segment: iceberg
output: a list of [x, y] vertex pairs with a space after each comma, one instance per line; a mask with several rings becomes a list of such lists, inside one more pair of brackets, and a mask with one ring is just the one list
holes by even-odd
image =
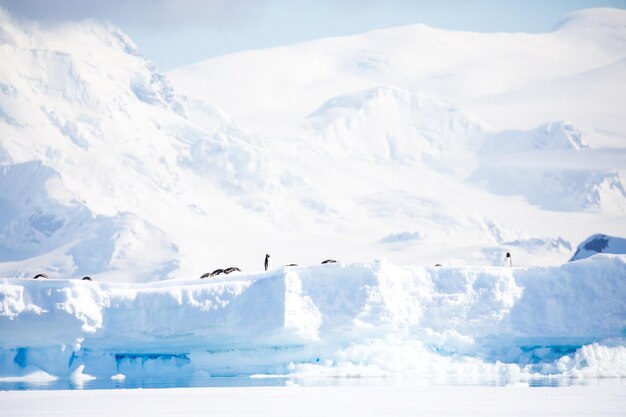
[[122, 374], [128, 377], [172, 375], [248, 376], [349, 377], [409, 377], [466, 379], [488, 376], [519, 380], [548, 375], [567, 377], [626, 377], [626, 255], [599, 254], [594, 257], [555, 267], [433, 267], [399, 266], [382, 259], [369, 263], [286, 267], [262, 273], [238, 273], [206, 279], [174, 279], [145, 283], [116, 283], [67, 279], [34, 280], [10, 278], [0, 279], [0, 378], [16, 378], [39, 372], [55, 377], [91, 376], [108, 379]]
[[580, 260], [594, 255], [597, 253], [626, 254], [626, 239], [602, 234], [594, 234], [580, 243], [570, 261]]

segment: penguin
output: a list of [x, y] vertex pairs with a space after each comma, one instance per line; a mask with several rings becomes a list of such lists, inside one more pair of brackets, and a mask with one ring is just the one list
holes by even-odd
[[92, 278], [88, 276], [83, 277], [81, 280], [90, 281], [92, 281]]
[[203, 274], [202, 274], [200, 278], [201, 279], [203, 279], [211, 276], [211, 273], [207, 272]]
[[264, 263], [265, 271], [269, 271], [267, 270], [271, 269], [271, 264], [270, 255], [268, 254], [266, 254]]
[[512, 261], [511, 254], [508, 252], [507, 251], [504, 262], [504, 266], [508, 267], [512, 267]]
[[225, 272], [224, 271], [223, 269], [217, 269], [213, 271], [210, 275], [210, 277], [212, 277], [218, 275]]
[[32, 278], [35, 279], [42, 278], [46, 279], [49, 277], [45, 274], [41, 273], [36, 275]]
[[285, 266], [290, 267], [298, 266], [298, 264], [292, 264], [294, 263], [290, 264], [285, 265]]
[[225, 274], [229, 274], [236, 271], [240, 271], [242, 270], [236, 267], [231, 267], [224, 269], [224, 271]]
[[322, 261], [321, 264], [336, 263], [337, 261], [333, 259], [329, 259]]

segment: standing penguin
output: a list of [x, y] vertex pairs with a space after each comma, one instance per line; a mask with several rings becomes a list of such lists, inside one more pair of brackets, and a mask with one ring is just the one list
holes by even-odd
[[512, 261], [511, 254], [508, 252], [507, 252], [505, 257], [504, 264], [505, 267], [512, 267]]
[[270, 255], [268, 254], [266, 254], [264, 263], [265, 271], [267, 271], [272, 268], [271, 267]]

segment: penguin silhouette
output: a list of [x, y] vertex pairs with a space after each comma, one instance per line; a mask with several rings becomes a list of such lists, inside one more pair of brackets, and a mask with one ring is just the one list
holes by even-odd
[[264, 263], [265, 271], [267, 271], [272, 268], [271, 267], [270, 255], [268, 254], [266, 254]]

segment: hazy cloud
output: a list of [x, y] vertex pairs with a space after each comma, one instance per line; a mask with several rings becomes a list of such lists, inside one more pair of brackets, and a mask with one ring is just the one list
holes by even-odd
[[66, 20], [78, 20], [90, 18], [128, 24], [153, 26], [208, 23], [213, 24], [231, 24], [249, 17], [263, 7], [265, 1], [260, 0], [126, 0], [89, 1], [80, 0], [0, 0], [0, 6], [16, 16], [50, 22]]

